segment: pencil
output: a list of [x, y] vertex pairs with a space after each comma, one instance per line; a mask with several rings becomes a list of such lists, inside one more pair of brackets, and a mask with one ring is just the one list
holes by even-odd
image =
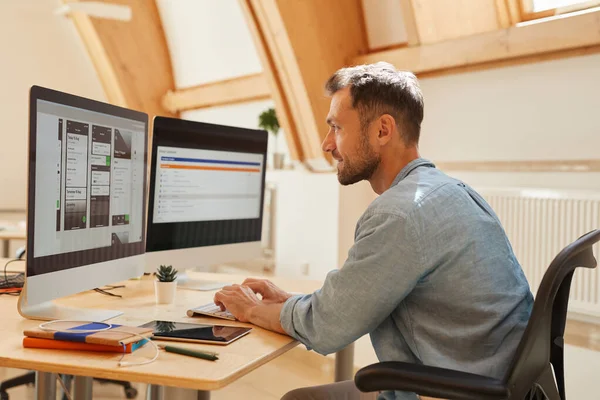
[[159, 346], [165, 350], [165, 351], [193, 357], [200, 358], [212, 361], [218, 360], [218, 354], [216, 353], [206, 352], [187, 349], [173, 346], [165, 345], [166, 346]]

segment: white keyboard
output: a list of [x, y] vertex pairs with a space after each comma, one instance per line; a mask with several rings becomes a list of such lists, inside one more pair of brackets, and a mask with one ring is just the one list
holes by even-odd
[[209, 303], [189, 310], [188, 309], [187, 314], [189, 317], [193, 317], [197, 315], [197, 314], [230, 320], [237, 320], [232, 314], [227, 311], [221, 311], [220, 307], [213, 303]]

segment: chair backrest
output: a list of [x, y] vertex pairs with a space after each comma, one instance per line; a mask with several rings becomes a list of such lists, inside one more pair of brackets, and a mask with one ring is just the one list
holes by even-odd
[[597, 264], [593, 254], [593, 245], [600, 240], [600, 230], [594, 230], [584, 235], [563, 249], [555, 258], [544, 275], [536, 295], [531, 316], [512, 363], [505, 377], [505, 381], [512, 394], [519, 398], [524, 398], [538, 378], [548, 368], [548, 364], [552, 363], [561, 399], [565, 400], [564, 387], [563, 356], [563, 338], [566, 322], [567, 309], [571, 282], [574, 271], [577, 267], [595, 268]]

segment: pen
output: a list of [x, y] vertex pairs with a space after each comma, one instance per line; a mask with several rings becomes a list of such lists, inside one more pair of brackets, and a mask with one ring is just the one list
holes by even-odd
[[193, 357], [200, 358], [213, 361], [218, 360], [218, 355], [217, 353], [198, 351], [172, 346], [164, 345], [160, 345], [159, 347], [165, 350], [165, 351]]

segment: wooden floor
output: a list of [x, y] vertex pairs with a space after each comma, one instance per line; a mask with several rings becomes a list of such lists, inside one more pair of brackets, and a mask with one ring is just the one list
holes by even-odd
[[579, 347], [600, 352], [600, 324], [596, 324], [578, 321], [576, 320], [568, 320], [565, 332], [565, 343]]

